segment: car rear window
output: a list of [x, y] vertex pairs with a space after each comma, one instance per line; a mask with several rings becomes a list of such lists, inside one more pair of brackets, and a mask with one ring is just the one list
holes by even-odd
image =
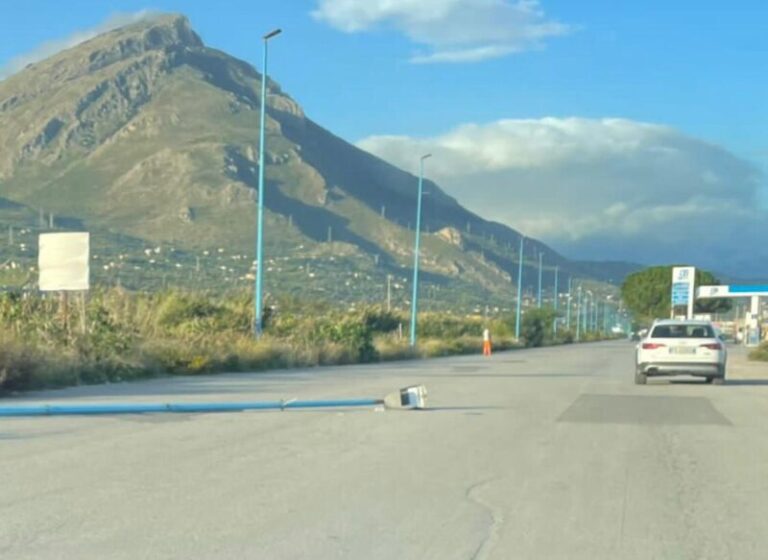
[[654, 327], [651, 336], [653, 338], [715, 338], [714, 329], [708, 325], [702, 325], [682, 324], [680, 325], [661, 325]]

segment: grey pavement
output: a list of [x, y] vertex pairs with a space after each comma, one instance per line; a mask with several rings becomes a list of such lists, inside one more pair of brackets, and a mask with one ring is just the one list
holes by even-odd
[[367, 409], [0, 419], [0, 559], [180, 559], [198, 558], [331, 559], [763, 559], [768, 552], [768, 364], [746, 365], [743, 350], [731, 349], [731, 380], [721, 387], [690, 380], [653, 380], [646, 386], [634, 386], [631, 343], [612, 342], [416, 362], [281, 372], [177, 378], [31, 394], [5, 402], [207, 401], [288, 398], [379, 397], [408, 384], [424, 383], [429, 391], [429, 411], [390, 411]]

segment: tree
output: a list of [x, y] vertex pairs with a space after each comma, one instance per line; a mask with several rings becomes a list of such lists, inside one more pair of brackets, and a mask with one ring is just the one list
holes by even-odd
[[524, 313], [521, 325], [521, 336], [525, 342], [526, 347], [539, 347], [551, 338], [552, 332], [552, 326], [556, 316], [554, 309], [546, 308], [528, 310]]
[[[626, 305], [633, 314], [638, 322], [647, 324], [656, 318], [661, 318], [670, 316], [672, 277], [672, 266], [656, 266], [629, 275], [625, 280], [622, 286], [622, 297]], [[716, 313], [731, 310], [731, 301], [726, 299], [708, 299], [695, 302], [694, 313]], [[696, 269], [695, 287], [703, 285], [719, 285], [720, 281], [708, 271]]]

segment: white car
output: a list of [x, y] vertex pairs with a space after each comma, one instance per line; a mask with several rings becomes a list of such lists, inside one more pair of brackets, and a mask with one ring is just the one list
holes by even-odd
[[722, 384], [725, 378], [727, 353], [723, 340], [718, 336], [711, 322], [698, 320], [660, 320], [655, 322], [647, 334], [636, 347], [635, 384], [645, 384], [649, 376], [687, 375], [704, 377], [708, 383]]

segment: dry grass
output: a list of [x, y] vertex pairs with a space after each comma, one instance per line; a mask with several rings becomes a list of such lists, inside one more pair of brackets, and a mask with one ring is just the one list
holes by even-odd
[[119, 289], [93, 293], [86, 307], [85, 320], [87, 332], [80, 332], [80, 309], [74, 302], [69, 310], [71, 322], [68, 328], [63, 325], [58, 301], [48, 298], [0, 294], [0, 392], [128, 380], [168, 374], [189, 375], [227, 371], [260, 371], [273, 369], [439, 357], [482, 352], [482, 326], [487, 323], [494, 334], [494, 348], [501, 351], [519, 346], [508, 335], [510, 322], [500, 319], [485, 323], [481, 318], [431, 314], [425, 316], [423, 333], [415, 350], [408, 345], [407, 334], [401, 339], [395, 334], [399, 325], [407, 325], [407, 317], [372, 308], [349, 313], [322, 305], [290, 301], [281, 303], [277, 315], [270, 317], [264, 338], [256, 340], [251, 333], [252, 301], [247, 294], [214, 297], [198, 293], [172, 292], [149, 294], [129, 294]]

